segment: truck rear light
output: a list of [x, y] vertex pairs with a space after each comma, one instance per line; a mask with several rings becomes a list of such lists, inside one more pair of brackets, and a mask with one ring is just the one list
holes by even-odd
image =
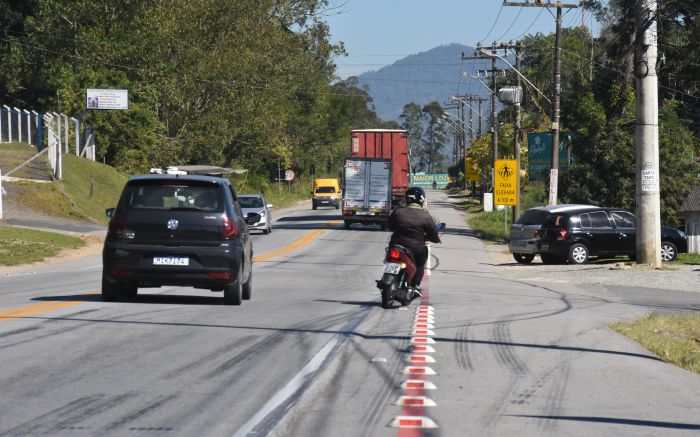
[[567, 237], [568, 233], [568, 232], [567, 228], [562, 228], [560, 231], [558, 237], [557, 235], [557, 240], [563, 240]]
[[215, 279], [230, 279], [232, 275], [228, 272], [210, 272], [206, 275], [210, 278]]
[[352, 211], [348, 210], [344, 210], [343, 209], [342, 214], [346, 216], [352, 215]]
[[238, 233], [238, 227], [236, 223], [227, 216], [223, 216], [223, 239], [232, 239], [236, 237]]

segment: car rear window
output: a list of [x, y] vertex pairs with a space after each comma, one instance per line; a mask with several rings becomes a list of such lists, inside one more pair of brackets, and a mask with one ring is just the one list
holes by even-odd
[[583, 214], [579, 214], [580, 222], [582, 228], [612, 228], [607, 214], [603, 211], [597, 211]]
[[239, 199], [240, 206], [243, 208], [259, 208], [263, 207], [263, 203], [261, 198], [257, 197], [245, 197], [239, 196], [238, 201]]
[[536, 209], [530, 209], [525, 212], [521, 217], [517, 219], [516, 224], [525, 225], [541, 225], [545, 220], [548, 215], [547, 211]]
[[222, 212], [224, 209], [223, 194], [218, 185], [188, 181], [140, 181], [128, 185], [126, 188], [123, 207], [128, 210], [157, 210], [170, 211], [175, 210], [217, 212]]

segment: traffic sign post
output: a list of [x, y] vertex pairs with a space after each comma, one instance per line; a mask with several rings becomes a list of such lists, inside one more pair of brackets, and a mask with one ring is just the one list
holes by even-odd
[[518, 169], [516, 160], [496, 160], [494, 176], [495, 180], [494, 199], [494, 204], [512, 206], [516, 205], [518, 201], [517, 194], [517, 175]]

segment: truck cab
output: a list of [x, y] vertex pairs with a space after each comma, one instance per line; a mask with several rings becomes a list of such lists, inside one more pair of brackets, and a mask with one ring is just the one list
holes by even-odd
[[326, 179], [315, 179], [313, 183], [312, 197], [312, 209], [316, 210], [320, 206], [332, 206], [336, 209], [339, 209], [340, 205], [341, 194], [340, 185], [338, 179], [324, 178]]

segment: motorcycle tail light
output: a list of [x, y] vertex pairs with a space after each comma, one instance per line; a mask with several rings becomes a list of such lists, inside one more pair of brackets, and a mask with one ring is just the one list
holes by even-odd
[[557, 238], [557, 240], [565, 240], [568, 234], [568, 229], [566, 228], [562, 228], [560, 231], [559, 235]]
[[401, 256], [401, 254], [399, 250], [393, 248], [389, 250], [388, 255], [388, 259], [393, 260], [399, 260]]

